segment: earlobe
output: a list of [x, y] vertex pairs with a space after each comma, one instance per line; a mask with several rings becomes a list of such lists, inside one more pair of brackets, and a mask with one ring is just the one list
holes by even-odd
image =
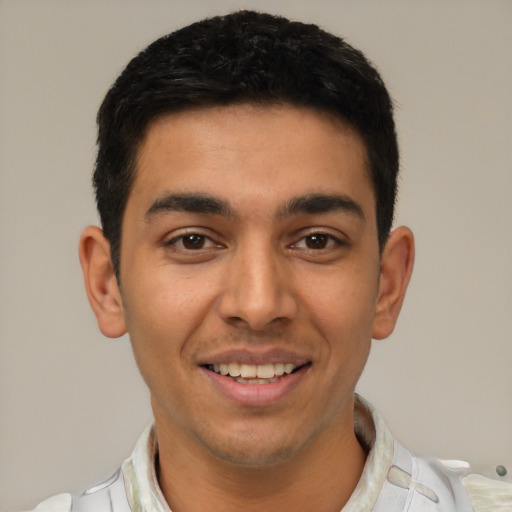
[[107, 337], [114, 338], [123, 335], [126, 331], [122, 301], [118, 285], [113, 268], [110, 255], [110, 246], [101, 229], [95, 226], [89, 226], [83, 230], [80, 240], [79, 255], [87, 296], [97, 320], [100, 331]]
[[383, 339], [389, 336], [393, 331], [400, 312], [413, 269], [414, 259], [414, 238], [410, 229], [403, 226], [396, 229], [391, 233], [382, 255], [379, 291], [373, 328], [373, 339]]

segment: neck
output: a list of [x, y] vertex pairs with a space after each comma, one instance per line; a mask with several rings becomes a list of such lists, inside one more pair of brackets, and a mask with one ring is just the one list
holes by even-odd
[[278, 464], [267, 467], [241, 467], [219, 459], [204, 449], [198, 449], [190, 439], [183, 438], [183, 433], [163, 427], [155, 413], [159, 445], [159, 462], [157, 470], [160, 487], [173, 512], [240, 512], [273, 511], [288, 512], [339, 512], [348, 500], [360, 478], [366, 458], [365, 453], [358, 442], [353, 429], [353, 408], [352, 413], [330, 425], [297, 454]]

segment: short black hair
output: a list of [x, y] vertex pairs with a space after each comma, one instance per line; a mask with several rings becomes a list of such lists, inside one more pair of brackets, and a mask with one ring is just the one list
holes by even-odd
[[375, 195], [379, 246], [382, 250], [388, 237], [393, 220], [399, 164], [399, 156], [391, 99], [378, 72], [362, 53], [343, 40], [312, 24], [291, 21], [283, 17], [251, 11], [240, 11], [199, 21], [156, 40], [129, 62], [108, 92], [98, 112], [98, 151], [93, 180], [98, 209], [104, 233], [111, 246], [111, 258], [118, 281], [119, 275], [122, 219], [136, 170], [137, 151], [150, 123], [159, 116], [188, 109], [242, 103], [272, 104], [281, 103], [316, 109], [349, 123], [359, 134], [365, 143]]

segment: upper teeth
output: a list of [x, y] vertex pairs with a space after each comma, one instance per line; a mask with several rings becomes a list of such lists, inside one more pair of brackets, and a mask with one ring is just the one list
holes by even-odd
[[297, 366], [291, 363], [281, 363], [256, 365], [232, 363], [213, 364], [214, 371], [223, 375], [228, 375], [234, 377], [269, 379], [275, 376], [280, 376], [286, 373], [292, 373]]

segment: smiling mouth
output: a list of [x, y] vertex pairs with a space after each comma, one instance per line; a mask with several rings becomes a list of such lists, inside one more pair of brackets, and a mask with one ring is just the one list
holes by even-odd
[[276, 382], [289, 375], [310, 364], [310, 363], [298, 366], [292, 363], [272, 363], [256, 365], [243, 363], [229, 362], [231, 363], [211, 364], [204, 365], [205, 368], [217, 374], [230, 378], [236, 382], [243, 384], [255, 385], [262, 384], [270, 384]]

